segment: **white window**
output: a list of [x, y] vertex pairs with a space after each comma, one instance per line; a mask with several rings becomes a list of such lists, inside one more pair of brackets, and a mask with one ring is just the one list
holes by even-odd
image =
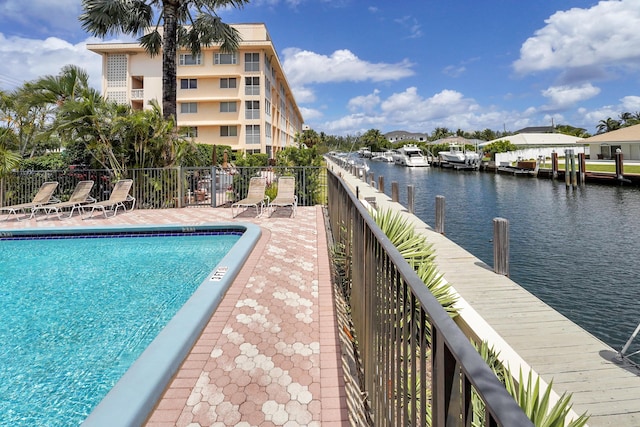
[[201, 65], [202, 63], [202, 54], [193, 55], [189, 53], [189, 54], [184, 53], [186, 54], [180, 54], [179, 61], [179, 65]]
[[197, 79], [180, 79], [180, 88], [183, 89], [197, 89]]
[[228, 65], [237, 64], [237, 54], [235, 53], [218, 53], [214, 54], [214, 64], [217, 65]]
[[271, 115], [271, 103], [269, 100], [265, 100], [265, 112], [266, 116], [270, 117]]
[[258, 77], [245, 77], [245, 95], [260, 95], [260, 78]]
[[235, 102], [221, 102], [220, 105], [220, 112], [236, 112], [237, 110], [237, 103]]
[[245, 101], [245, 118], [248, 119], [259, 119], [260, 117], [260, 102], [258, 101]]
[[249, 144], [260, 144], [260, 125], [246, 125], [246, 143]]
[[237, 79], [235, 78], [221, 78], [220, 81], [220, 88], [236, 88], [237, 86]]
[[245, 71], [260, 71], [260, 64], [259, 53], [245, 53]]
[[223, 137], [228, 137], [237, 136], [237, 126], [221, 126], [220, 129], [220, 136]]
[[181, 103], [180, 106], [180, 112], [184, 114], [188, 114], [197, 113], [197, 103], [195, 102], [189, 102], [187, 103]]
[[198, 136], [198, 128], [196, 127], [185, 127], [184, 130], [184, 136], [187, 137], [194, 137], [194, 138]]

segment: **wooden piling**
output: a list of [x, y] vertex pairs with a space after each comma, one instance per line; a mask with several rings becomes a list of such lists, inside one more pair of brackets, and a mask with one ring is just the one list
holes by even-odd
[[579, 180], [580, 184], [585, 184], [586, 176], [586, 156], [584, 152], [582, 153], [578, 153], [578, 160]]
[[494, 273], [509, 276], [509, 223], [507, 219], [503, 218], [494, 218], [493, 221], [494, 265]]
[[615, 162], [616, 178], [619, 180], [623, 180], [624, 178], [623, 155], [622, 150], [618, 149], [617, 149], [615, 153]]
[[407, 202], [408, 212], [412, 214], [415, 212], [415, 202], [414, 185], [408, 185], [407, 188], [408, 204]]
[[380, 193], [384, 193], [384, 176], [379, 176], [378, 179], [378, 189]]
[[391, 194], [392, 202], [399, 202], [399, 193], [398, 182], [396, 181], [392, 181], [391, 186]]
[[445, 232], [445, 197], [441, 195], [436, 196], [435, 213], [435, 230], [437, 233], [444, 234]]
[[551, 157], [552, 175], [553, 179], [557, 179], [558, 177], [558, 155], [554, 150], [551, 155]]

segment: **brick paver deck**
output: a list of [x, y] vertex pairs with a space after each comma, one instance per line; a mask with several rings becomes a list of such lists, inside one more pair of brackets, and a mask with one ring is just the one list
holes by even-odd
[[261, 227], [262, 235], [256, 247], [234, 282], [147, 422], [147, 426], [334, 426], [349, 425], [335, 308], [333, 300], [324, 220], [321, 207], [300, 207], [294, 219], [289, 217], [290, 210], [280, 209], [271, 216], [255, 217], [255, 212], [250, 210], [233, 219], [228, 208], [193, 208], [158, 210], [136, 210], [119, 214], [109, 219], [98, 217], [83, 221], [78, 217], [68, 220], [56, 219], [0, 222], [0, 230], [35, 227], [106, 226], [145, 224], [181, 224], [190, 225], [225, 222], [253, 222]]

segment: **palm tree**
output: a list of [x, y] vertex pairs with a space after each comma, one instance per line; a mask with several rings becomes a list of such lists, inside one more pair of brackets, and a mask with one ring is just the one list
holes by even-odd
[[612, 131], [620, 128], [622, 124], [618, 121], [610, 117], [605, 120], [601, 120], [597, 126], [596, 129], [597, 129], [597, 133], [604, 133]]
[[[222, 52], [232, 52], [237, 50], [241, 39], [238, 31], [222, 21], [215, 9], [231, 6], [241, 8], [249, 0], [82, 0], [83, 12], [79, 18], [83, 28], [88, 32], [99, 37], [110, 35], [125, 34], [139, 36], [138, 40], [150, 55], [154, 56], [162, 52], [163, 93], [162, 107], [164, 118], [176, 117], [176, 91], [177, 87], [176, 76], [177, 61], [176, 52], [178, 46], [188, 47], [194, 55], [200, 53], [201, 47], [219, 43]], [[197, 13], [194, 19], [192, 11]]]

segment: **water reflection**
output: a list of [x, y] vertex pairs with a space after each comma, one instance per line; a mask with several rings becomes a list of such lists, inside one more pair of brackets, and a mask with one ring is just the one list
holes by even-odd
[[445, 195], [445, 232], [448, 237], [488, 264], [493, 266], [492, 219], [498, 217], [508, 218], [510, 224], [510, 277], [549, 305], [616, 349], [620, 349], [640, 320], [640, 274], [636, 260], [640, 247], [640, 190], [636, 188], [590, 184], [576, 189], [566, 188], [564, 182], [476, 172], [461, 172], [439, 169], [411, 169], [384, 163], [370, 162], [371, 171], [377, 176], [384, 175], [386, 194], [391, 192], [391, 182], [398, 181], [401, 204], [406, 205], [406, 185], [414, 185], [416, 197], [416, 215], [432, 226], [435, 221], [435, 195]]

